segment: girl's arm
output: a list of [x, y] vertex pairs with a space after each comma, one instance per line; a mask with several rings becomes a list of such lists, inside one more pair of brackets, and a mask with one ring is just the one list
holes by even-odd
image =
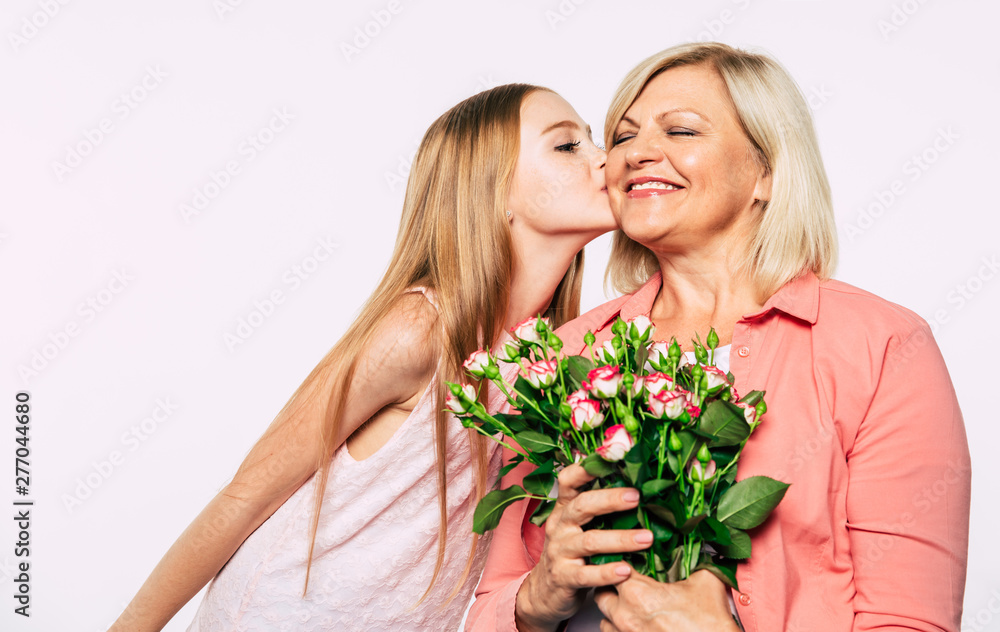
[[[345, 362], [335, 357], [326, 369], [312, 376], [295, 399], [281, 412], [247, 455], [232, 481], [205, 507], [167, 552], [111, 629], [115, 631], [159, 630], [220, 570], [247, 537], [317, 471], [322, 454], [322, 432], [325, 411], [334, 380], [345, 368]], [[439, 355], [440, 337], [436, 311], [421, 294], [406, 294], [381, 323], [368, 346], [361, 352], [336, 441], [337, 447], [367, 420], [384, 408], [418, 398], [433, 376]]]

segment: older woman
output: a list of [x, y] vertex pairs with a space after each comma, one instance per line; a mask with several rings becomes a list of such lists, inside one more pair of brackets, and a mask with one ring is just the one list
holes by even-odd
[[[769, 410], [739, 465], [739, 478], [765, 474], [792, 484], [768, 522], [752, 532], [753, 558], [738, 568], [739, 592], [731, 592], [705, 570], [678, 584], [657, 584], [621, 563], [586, 565], [587, 555], [640, 550], [652, 542], [650, 531], [583, 531], [593, 516], [634, 507], [639, 499], [635, 490], [579, 491], [589, 478], [578, 465], [565, 468], [559, 479], [559, 500], [543, 531], [528, 523], [529, 506], [508, 510], [496, 534], [467, 630], [557, 630], [569, 619], [569, 630], [737, 630], [731, 609], [747, 631], [810, 630], [959, 630], [965, 579], [970, 491], [970, 461], [962, 417], [945, 364], [925, 322], [914, 313], [830, 277], [837, 251], [830, 193], [807, 106], [791, 77], [771, 58], [711, 43], [676, 46], [645, 60], [626, 77], [613, 100], [605, 126], [608, 154], [606, 174], [612, 208], [619, 224], [608, 274], [624, 295], [565, 325], [559, 332], [568, 353], [582, 353], [584, 333], [592, 329], [599, 343], [610, 338], [613, 319], [646, 315], [655, 323], [657, 339], [687, 341], [715, 326], [739, 391], [766, 390]], [[595, 587], [599, 614], [586, 622], [588, 590]], [[515, 483], [527, 472], [521, 468], [508, 476]]]

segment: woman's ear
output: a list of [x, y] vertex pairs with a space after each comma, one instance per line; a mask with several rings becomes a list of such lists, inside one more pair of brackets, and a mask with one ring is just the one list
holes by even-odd
[[771, 172], [761, 167], [760, 173], [758, 176], [754, 192], [754, 201], [768, 202], [771, 198], [772, 188], [772, 181]]

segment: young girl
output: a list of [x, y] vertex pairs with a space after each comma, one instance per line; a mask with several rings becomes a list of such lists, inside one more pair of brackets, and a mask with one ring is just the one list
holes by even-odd
[[[545, 88], [513, 83], [472, 96], [441, 116], [424, 135], [409, 178], [395, 251], [384, 277], [349, 330], [305, 380], [247, 456], [235, 476], [174, 543], [111, 630], [158, 630], [214, 576], [190, 630], [289, 630], [456, 629], [480, 574], [487, 544], [471, 531], [471, 513], [499, 470], [499, 452], [444, 412], [444, 380], [459, 381], [464, 359], [485, 343], [494, 346], [520, 321], [542, 312], [558, 324], [578, 316], [584, 244], [615, 227], [604, 186], [604, 151], [593, 145], [589, 129], [566, 101]], [[493, 411], [500, 407], [499, 397], [490, 397]]]

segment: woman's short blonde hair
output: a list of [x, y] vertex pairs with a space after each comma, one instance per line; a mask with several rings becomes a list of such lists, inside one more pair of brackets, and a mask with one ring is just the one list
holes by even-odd
[[[718, 42], [679, 44], [651, 56], [636, 66], [624, 79], [614, 95], [605, 121], [605, 143], [611, 149], [615, 130], [628, 109], [651, 79], [667, 69], [685, 65], [706, 64], [715, 69], [725, 81], [739, 121], [755, 155], [771, 178], [771, 198], [759, 203], [760, 217], [748, 248], [738, 259], [738, 270], [749, 274], [762, 302], [784, 284], [808, 269], [823, 279], [831, 277], [836, 264], [837, 240], [830, 188], [822, 161], [810, 111], [795, 81], [779, 63], [765, 54], [746, 52]], [[606, 277], [618, 292], [633, 292], [659, 269], [658, 261], [651, 251], [618, 230], [615, 234]]]

